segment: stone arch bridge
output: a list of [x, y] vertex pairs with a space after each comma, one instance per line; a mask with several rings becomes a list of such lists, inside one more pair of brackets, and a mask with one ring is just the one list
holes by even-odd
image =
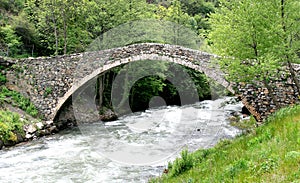
[[[67, 100], [73, 93], [85, 83], [91, 79], [112, 68], [131, 62], [141, 60], [159, 60], [171, 62], [186, 66], [195, 70], [200, 71], [226, 88], [233, 93], [239, 95], [244, 105], [258, 121], [262, 121], [270, 113], [274, 112], [275, 108], [269, 96], [267, 89], [258, 86], [246, 85], [234, 91], [230, 84], [225, 79], [224, 74], [218, 67], [212, 63], [213, 58], [218, 56], [200, 51], [186, 48], [180, 46], [154, 43], [141, 43], [107, 50], [52, 57], [29, 58], [17, 60], [7, 60], [2, 63], [11, 63], [14, 69], [6, 73], [8, 80], [7, 84], [8, 88], [16, 90], [29, 97], [46, 120], [54, 120], [59, 111]], [[281, 103], [285, 105], [296, 103], [298, 95], [292, 82], [286, 81], [278, 83], [278, 87], [276, 93], [282, 99]], [[82, 76], [75, 76], [82, 79], [75, 84], [74, 79], [75, 69]], [[88, 62], [89, 68], [83, 65]]]

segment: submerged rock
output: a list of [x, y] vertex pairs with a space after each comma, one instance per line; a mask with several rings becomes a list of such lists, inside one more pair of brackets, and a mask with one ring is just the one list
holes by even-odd
[[9, 140], [4, 142], [4, 146], [13, 146], [17, 143], [15, 141]]

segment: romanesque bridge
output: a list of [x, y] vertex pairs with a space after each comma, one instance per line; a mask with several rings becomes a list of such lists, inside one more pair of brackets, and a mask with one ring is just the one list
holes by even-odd
[[[14, 61], [14, 71], [8, 71], [7, 74], [8, 81], [7, 86], [12, 89], [16, 90], [29, 97], [38, 109], [44, 116], [46, 120], [54, 120], [59, 111], [67, 100], [80, 87], [90, 80], [110, 69], [127, 63], [142, 60], [155, 60], [172, 62], [203, 72], [204, 74], [234, 93], [235, 92], [229, 83], [225, 80], [224, 73], [219, 69], [217, 65], [212, 64], [212, 60], [217, 57], [211, 54], [196, 50], [185, 48], [180, 46], [154, 43], [145, 43], [141, 44], [136, 44], [123, 47], [100, 51], [60, 56], [52, 57], [28, 58]], [[268, 114], [274, 112], [275, 108], [270, 99], [267, 89], [260, 87], [250, 85], [247, 85], [236, 92], [241, 98], [243, 103], [256, 118], [259, 121], [263, 120]], [[292, 82], [286, 81], [279, 83], [275, 94], [282, 99], [280, 102], [285, 105], [296, 103], [298, 95]], [[78, 78], [75, 84], [74, 78]]]

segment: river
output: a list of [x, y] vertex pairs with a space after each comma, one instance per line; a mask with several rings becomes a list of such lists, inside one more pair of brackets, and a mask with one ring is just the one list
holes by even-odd
[[[121, 117], [118, 121], [104, 123], [105, 133], [100, 128], [101, 124], [95, 123], [66, 130], [54, 135], [45, 137], [14, 147], [5, 149], [0, 152], [0, 182], [9, 182], [13, 183], [24, 182], [51, 182], [56, 183], [61, 182], [65, 183], [72, 182], [147, 182], [151, 177], [155, 177], [161, 175], [168, 162], [174, 159], [184, 147], [191, 151], [201, 148], [208, 148], [214, 146], [220, 139], [227, 138], [232, 138], [241, 132], [239, 130], [229, 125], [228, 117], [231, 112], [241, 110], [242, 103], [222, 105], [224, 101], [231, 100], [230, 96], [217, 100], [200, 102], [192, 105], [180, 106], [167, 106], [148, 110], [144, 112], [140, 112]], [[134, 149], [136, 154], [134, 159], [130, 158], [131, 154], [124, 145], [130, 146], [135, 143]], [[157, 141], [165, 142], [158, 147], [156, 146], [145, 150], [143, 144], [156, 144]], [[123, 145], [115, 144], [115, 141], [122, 141]], [[114, 154], [115, 151], [123, 154], [118, 156]], [[182, 114], [180, 118], [177, 118], [178, 114]]]

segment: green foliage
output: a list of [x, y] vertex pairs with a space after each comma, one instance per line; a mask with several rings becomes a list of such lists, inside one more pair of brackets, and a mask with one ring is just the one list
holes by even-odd
[[52, 88], [50, 87], [46, 87], [44, 95], [45, 97], [52, 93]]
[[[187, 171], [183, 171], [175, 176], [169, 173], [150, 182], [187, 182], [191, 180], [198, 182], [298, 182], [300, 175], [299, 163], [300, 161], [300, 105], [292, 107], [288, 107], [280, 110], [268, 119], [268, 123], [255, 129], [254, 131], [241, 135], [235, 139], [222, 141], [213, 148], [205, 150], [199, 150], [188, 155], [193, 161], [191, 169]], [[172, 170], [175, 163], [169, 163], [171, 168]]]
[[[117, 77], [119, 78], [116, 82], [115, 80], [112, 92], [116, 94], [112, 99], [114, 103], [118, 105], [116, 110], [121, 110], [126, 102], [130, 102], [133, 106], [136, 102], [133, 100], [138, 97], [138, 101], [142, 103], [147, 103], [153, 96], [157, 96], [158, 92], [162, 91], [165, 84], [162, 82], [166, 79], [165, 73], [168, 68], [168, 64], [165, 62], [161, 62], [148, 60], [144, 60], [146, 61], [133, 62], [123, 67], [115, 68], [118, 73]], [[155, 71], [156, 76], [153, 76], [151, 71]], [[149, 76], [151, 77], [144, 77]]]
[[[105, 80], [104, 83], [103, 100], [102, 105], [111, 109], [111, 103], [118, 105], [117, 110], [118, 112], [125, 104], [129, 103], [132, 111], [141, 111], [146, 109], [149, 107], [158, 107], [156, 106], [149, 106], [149, 104], [153, 98], [158, 96], [164, 99], [167, 105], [182, 105], [182, 101], [186, 103], [190, 102], [193, 103], [195, 98], [197, 101], [207, 99], [211, 97], [210, 84], [204, 74], [196, 72], [191, 69], [176, 64], [172, 64], [162, 61], [145, 60], [143, 61], [133, 62], [127, 65], [118, 67], [109, 72], [104, 75]], [[185, 100], [180, 100], [179, 91], [181, 96], [186, 96]], [[115, 88], [111, 89], [113, 83]], [[113, 95], [110, 100], [112, 94], [116, 93], [117, 95]], [[115, 75], [119, 80], [115, 80]], [[123, 82], [118, 85], [117, 82]], [[187, 74], [185, 76], [181, 73]], [[191, 92], [192, 90], [196, 91]]]
[[0, 43], [2, 43], [0, 49], [0, 55], [5, 56], [9, 56], [11, 57], [16, 55], [19, 54], [22, 43], [20, 40], [20, 36], [19, 38], [15, 33], [14, 29], [9, 25], [5, 25], [7, 26], [0, 27]]
[[15, 91], [8, 90], [5, 86], [1, 86], [3, 87], [0, 87], [0, 104], [2, 104], [5, 102], [10, 103], [13, 105], [18, 107], [23, 110], [27, 113], [34, 117], [37, 117], [38, 113], [38, 111], [28, 98], [26, 98], [19, 93]]
[[207, 20], [208, 14], [213, 11], [218, 4], [215, 1], [197, 0], [155, 1], [151, 2], [142, 0], [120, 0], [116, 1], [106, 0], [72, 0], [68, 1], [62, 0], [55, 1], [47, 0], [42, 1], [30, 0], [27, 1], [23, 0], [12, 1], [6, 0], [1, 0], [0, 7], [0, 24], [3, 27], [10, 27], [9, 32], [5, 30], [0, 37], [1, 54], [19, 58], [31, 56], [53, 55], [80, 52], [84, 51], [91, 41], [104, 33], [117, 26], [134, 20], [151, 19], [162, 19], [172, 21], [188, 27], [200, 34], [206, 34], [206, 30], [210, 28]]
[[6, 84], [6, 80], [7, 81], [5, 76], [1, 73], [0, 74], [0, 85], [4, 84], [5, 82]]
[[241, 160], [238, 160], [231, 164], [229, 166], [227, 169], [229, 177], [233, 179], [236, 176], [242, 171], [244, 171], [248, 169], [248, 161], [244, 159], [239, 159]]
[[164, 82], [164, 79], [156, 76], [149, 76], [141, 79], [136, 82], [131, 89], [130, 96], [131, 102], [130, 100], [132, 110], [135, 111], [142, 109], [142, 105], [147, 105], [153, 96], [158, 96], [160, 91], [161, 93], [166, 85]]
[[298, 11], [300, 4], [298, 0], [287, 1], [283, 1], [283, 6], [279, 1], [239, 0], [229, 1], [221, 0], [221, 7], [214, 13], [210, 17], [209, 21], [212, 27], [209, 37], [214, 49], [215, 53], [223, 57], [220, 62], [221, 66], [229, 75], [229, 80], [237, 82], [242, 82], [263, 81], [267, 84], [277, 71], [287, 62], [294, 62], [300, 58], [296, 56], [299, 43], [300, 43], [299, 34], [299, 23], [297, 23], [300, 17]]
[[265, 141], [267, 141], [271, 139], [272, 138], [272, 134], [271, 133], [269, 130], [266, 130], [265, 132], [260, 135], [259, 135], [255, 137], [254, 137], [247, 142], [247, 146], [250, 147], [252, 147]]
[[[196, 88], [197, 88], [198, 97], [200, 101], [203, 100], [208, 99], [212, 97], [212, 92], [214, 92], [210, 89], [212, 89], [213, 81], [210, 81], [205, 74], [202, 73], [186, 67], [183, 67], [186, 73], [187, 72]], [[191, 91], [191, 88], [188, 88], [192, 86], [190, 82], [189, 84], [184, 84], [184, 85], [186, 89], [185, 91]], [[217, 91], [219, 90], [215, 90], [213, 91]], [[185, 82], [187, 82], [186, 80]]]
[[0, 9], [2, 9], [3, 11], [3, 9], [8, 12], [16, 14], [22, 9], [24, 4], [24, 0], [13, 0], [15, 1], [7, 0], [0, 0]]
[[187, 149], [186, 149], [181, 152], [181, 158], [176, 158], [172, 165], [172, 163], [170, 163], [168, 164], [169, 174], [171, 176], [176, 176], [188, 170], [193, 167], [194, 163], [194, 161], [193, 157], [190, 153], [189, 154]]
[[0, 110], [0, 140], [5, 141], [3, 142], [11, 141], [16, 142], [17, 140], [17, 135], [16, 133], [23, 135], [24, 135], [23, 126], [26, 122], [25, 120], [21, 120], [19, 115], [18, 114], [13, 112]]

